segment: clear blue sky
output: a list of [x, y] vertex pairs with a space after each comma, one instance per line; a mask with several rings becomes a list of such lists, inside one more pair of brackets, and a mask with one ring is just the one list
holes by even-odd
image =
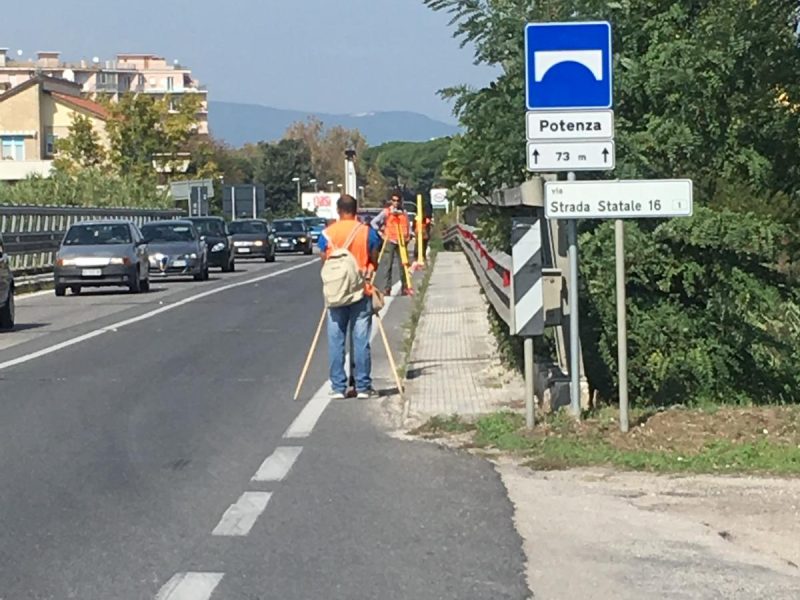
[[1, 46], [24, 50], [26, 59], [38, 50], [60, 50], [67, 60], [97, 56], [107, 60], [119, 52], [151, 52], [190, 66], [195, 76], [210, 87], [211, 99], [243, 102], [310, 111], [345, 113], [390, 110], [411, 110], [452, 122], [450, 107], [435, 95], [439, 88], [461, 83], [484, 85], [494, 77], [491, 69], [473, 66], [471, 48], [460, 49], [449, 28], [447, 15], [431, 11], [418, 0], [138, 0], [132, 2], [88, 0], [38, 0], [34, 2], [14, 2], [13, 9], [4, 11]]

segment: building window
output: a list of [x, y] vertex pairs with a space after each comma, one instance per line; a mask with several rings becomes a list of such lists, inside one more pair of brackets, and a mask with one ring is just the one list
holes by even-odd
[[179, 103], [177, 99], [173, 97], [172, 97], [170, 98], [169, 99], [169, 108], [170, 112], [178, 112], [179, 107]]
[[54, 134], [47, 134], [46, 139], [46, 156], [53, 156], [57, 154], [57, 141], [58, 137]]
[[167, 77], [166, 82], [166, 89], [171, 92], [174, 88], [174, 78], [172, 77]]
[[25, 160], [24, 136], [3, 136], [0, 139], [0, 152], [3, 160], [14, 160], [21, 161]]
[[143, 87], [145, 86], [146, 80], [145, 75], [141, 74], [138, 74], [137, 78], [137, 82], [139, 87]]

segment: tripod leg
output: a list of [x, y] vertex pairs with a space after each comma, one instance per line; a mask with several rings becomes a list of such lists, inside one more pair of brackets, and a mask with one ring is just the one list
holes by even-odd
[[321, 333], [322, 327], [326, 317], [327, 307], [323, 307], [322, 312], [318, 326], [307, 356], [304, 366], [301, 373], [293, 399], [297, 400], [303, 383], [306, 376]]

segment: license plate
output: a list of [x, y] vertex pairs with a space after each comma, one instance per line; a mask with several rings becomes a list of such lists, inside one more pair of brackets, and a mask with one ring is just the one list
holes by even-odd
[[251, 249], [246, 247], [239, 247], [238, 250], [239, 253], [250, 253], [251, 251]]
[[82, 272], [82, 276], [85, 277], [101, 277], [103, 273], [101, 269], [83, 269]]
[[283, 242], [285, 243], [280, 243], [280, 247], [283, 248], [287, 248], [291, 247], [291, 244], [287, 243]]
[[185, 267], [186, 265], [187, 264], [185, 260], [176, 260], [171, 264], [175, 267]]

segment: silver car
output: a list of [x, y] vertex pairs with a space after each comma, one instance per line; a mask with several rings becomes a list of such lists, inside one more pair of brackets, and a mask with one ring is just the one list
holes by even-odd
[[6, 251], [2, 237], [0, 235], [0, 329], [5, 330], [9, 330], [14, 327], [15, 319], [14, 288], [14, 279], [9, 257]]
[[131, 293], [148, 292], [150, 287], [148, 250], [144, 238], [136, 225], [131, 222], [116, 220], [107, 221], [87, 221], [72, 225], [67, 232], [57, 253], [54, 271], [55, 296], [64, 296], [68, 287], [75, 294], [80, 293], [83, 287], [101, 287], [108, 286], [127, 287]]
[[168, 220], [148, 223], [142, 226], [141, 232], [147, 242], [149, 257], [149, 267], [151, 276], [160, 277], [176, 276], [181, 277], [192, 277], [197, 281], [203, 281], [208, 279], [208, 270], [207, 245], [191, 221], [185, 220]]

